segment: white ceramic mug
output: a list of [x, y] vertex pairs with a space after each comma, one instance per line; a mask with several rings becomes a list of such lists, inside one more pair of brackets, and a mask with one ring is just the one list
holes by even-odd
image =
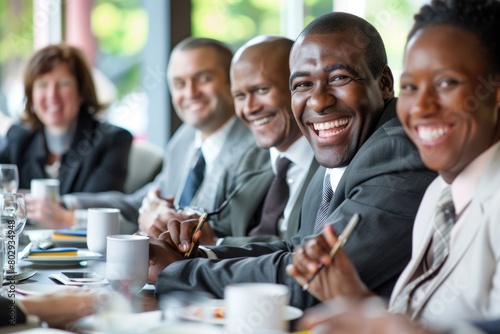
[[289, 301], [289, 288], [284, 285], [265, 283], [240, 283], [227, 286], [224, 292], [227, 309], [226, 310], [227, 321], [226, 324], [226, 332], [236, 334], [242, 334], [261, 333], [265, 330], [274, 330], [283, 331], [287, 330], [287, 321], [285, 321], [285, 308]]
[[50, 200], [55, 203], [60, 203], [60, 181], [57, 179], [31, 179], [30, 189], [31, 197], [39, 199], [46, 198]]
[[100, 253], [104, 255], [106, 253], [107, 241], [107, 236], [121, 233], [120, 232], [120, 210], [111, 208], [88, 208], [87, 231], [87, 245], [88, 249], [94, 252]]
[[107, 237], [106, 266], [106, 277], [112, 288], [125, 294], [134, 294], [140, 291], [147, 282], [149, 263], [149, 237], [137, 235], [112, 235]]

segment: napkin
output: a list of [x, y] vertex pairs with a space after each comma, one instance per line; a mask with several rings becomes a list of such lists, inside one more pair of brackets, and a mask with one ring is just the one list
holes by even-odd
[[52, 239], [63, 239], [82, 240], [86, 240], [87, 233], [87, 229], [57, 229], [59, 230], [55, 230], [52, 234]]
[[77, 256], [78, 249], [74, 247], [56, 247], [58, 248], [44, 249], [34, 249], [30, 250], [28, 257], [45, 256]]

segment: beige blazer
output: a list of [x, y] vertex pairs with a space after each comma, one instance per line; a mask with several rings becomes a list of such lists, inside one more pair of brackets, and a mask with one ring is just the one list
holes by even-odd
[[[490, 164], [481, 178], [474, 198], [470, 204], [470, 210], [463, 225], [457, 233], [448, 258], [435, 279], [429, 286], [425, 297], [417, 309], [417, 316], [425, 323], [452, 323], [458, 320], [477, 320], [490, 317], [500, 317], [500, 272], [499, 267], [500, 251], [500, 146], [498, 147]], [[391, 304], [404, 287], [414, 275], [420, 264], [432, 237], [433, 232], [432, 227], [433, 212], [440, 195], [439, 183], [436, 179], [428, 188], [418, 211], [414, 227], [412, 258], [399, 278], [392, 295]]]

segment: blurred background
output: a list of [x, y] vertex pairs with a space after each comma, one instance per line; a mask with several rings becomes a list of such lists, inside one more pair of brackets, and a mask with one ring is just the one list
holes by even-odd
[[171, 107], [166, 80], [166, 68], [170, 51], [179, 41], [188, 36], [214, 38], [227, 43], [235, 50], [246, 41], [259, 34], [275, 34], [295, 39], [304, 26], [317, 17], [332, 10], [345, 11], [364, 17], [378, 29], [384, 40], [396, 82], [399, 78], [406, 36], [412, 24], [413, 16], [424, 1], [419, 0], [243, 0], [1, 0], [0, 6], [0, 112], [16, 119], [23, 106], [22, 75], [25, 63], [33, 51], [51, 43], [65, 42], [82, 48], [93, 68], [100, 100], [110, 105], [104, 117], [112, 123], [128, 129], [133, 133], [135, 140], [145, 140], [162, 147], [180, 123]]

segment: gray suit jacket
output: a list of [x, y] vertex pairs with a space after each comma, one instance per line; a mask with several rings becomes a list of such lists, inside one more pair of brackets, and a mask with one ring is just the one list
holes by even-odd
[[[376, 129], [367, 141], [361, 147], [347, 168], [333, 197], [328, 221], [333, 222], [337, 233], [341, 232], [347, 222], [355, 212], [361, 214], [362, 220], [352, 234], [345, 247], [346, 252], [352, 260], [364, 282], [374, 291], [385, 296], [389, 295], [397, 278], [410, 258], [411, 246], [411, 231], [417, 209], [426, 187], [437, 175], [425, 168], [421, 161], [417, 150], [405, 134], [396, 116], [393, 102], [386, 108]], [[302, 209], [300, 230], [291, 242], [259, 243], [248, 244], [242, 247], [218, 247], [212, 248], [221, 260], [195, 259], [176, 262], [168, 266], [160, 275], [157, 281], [156, 292], [161, 293], [177, 290], [203, 290], [211, 293], [222, 299], [225, 286], [237, 282], [274, 282], [288, 285], [291, 290], [290, 304], [304, 309], [318, 302], [308, 293], [303, 291], [293, 278], [287, 275], [285, 268], [291, 262], [293, 247], [298, 244], [313, 231], [317, 211], [321, 198], [324, 169], [320, 168], [310, 183], [305, 194]]]
[[[180, 127], [169, 141], [166, 147], [163, 168], [160, 174], [151, 182], [131, 194], [126, 194], [119, 192], [107, 192], [95, 194], [82, 193], [72, 194], [77, 199], [79, 206], [83, 208], [98, 207], [111, 207], [120, 209], [125, 219], [133, 223], [137, 222], [139, 209], [143, 199], [151, 188], [156, 187], [160, 188], [162, 196], [176, 196], [182, 190], [183, 176], [189, 165], [194, 149], [195, 128], [185, 124]], [[255, 146], [254, 137], [244, 124], [237, 120], [232, 124], [225, 142], [217, 158], [220, 168], [210, 175], [206, 175], [202, 184], [191, 204], [212, 211], [215, 207], [215, 197], [221, 180], [226, 177], [226, 173], [232, 173], [246, 151]]]
[[[221, 213], [212, 219], [211, 224], [217, 236], [224, 239], [220, 245], [233, 246], [237, 246], [252, 242], [271, 242], [281, 240], [277, 235], [253, 236], [247, 236], [249, 231], [259, 223], [261, 214], [262, 205], [274, 176], [269, 158], [270, 157], [269, 150], [264, 150], [257, 147], [248, 152], [242, 161], [236, 174], [232, 180], [224, 180], [228, 185], [221, 188], [226, 189], [224, 193], [218, 195], [218, 202], [221, 203], [243, 182], [235, 196], [231, 198], [230, 203]], [[299, 226], [301, 207], [306, 188], [316, 171], [319, 165], [314, 158], [310, 164], [310, 168], [288, 220], [287, 234], [283, 237], [288, 241], [297, 233]]]
[[[417, 317], [432, 323], [446, 322], [451, 323], [461, 320], [500, 318], [500, 226], [499, 222], [500, 212], [500, 149], [500, 145], [496, 150], [495, 154], [481, 178], [465, 219], [455, 235], [450, 254], [435, 278], [428, 287], [424, 298], [417, 308]], [[431, 241], [433, 233], [433, 216], [441, 191], [440, 181], [436, 180], [429, 187], [420, 206], [416, 219], [413, 234], [413, 248], [412, 259], [401, 275], [395, 287], [392, 299], [394, 299], [416, 274], [425, 255]]]

